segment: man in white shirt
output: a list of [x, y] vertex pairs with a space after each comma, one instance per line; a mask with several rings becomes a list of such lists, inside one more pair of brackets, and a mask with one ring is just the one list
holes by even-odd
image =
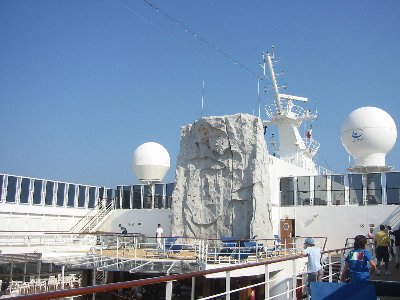
[[162, 229], [161, 224], [158, 224], [158, 226], [156, 230], [156, 237], [157, 245], [157, 249], [163, 249], [162, 241], [163, 227]]
[[322, 280], [323, 274], [323, 270], [322, 266], [320, 262], [321, 258], [321, 250], [320, 248], [315, 246], [315, 242], [313, 238], [307, 238], [304, 242], [304, 248], [303, 253], [307, 255], [308, 256], [307, 269], [307, 283], [309, 291], [310, 293], [310, 282], [321, 282]]

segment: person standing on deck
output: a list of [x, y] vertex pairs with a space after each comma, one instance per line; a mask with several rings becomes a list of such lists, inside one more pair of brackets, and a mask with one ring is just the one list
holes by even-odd
[[313, 238], [307, 238], [304, 242], [304, 248], [303, 253], [307, 255], [308, 256], [307, 269], [307, 284], [309, 292], [310, 290], [310, 282], [322, 282], [323, 273], [323, 269], [321, 263], [321, 250], [320, 248], [315, 246], [315, 242]]
[[340, 277], [340, 281], [345, 282], [349, 271], [350, 282], [357, 282], [369, 280], [370, 271], [372, 268], [376, 273], [377, 269], [372, 254], [366, 249], [367, 239], [364, 235], [358, 235], [355, 237], [354, 248], [347, 256], [345, 260], [345, 264]]
[[394, 236], [395, 240], [394, 244], [395, 248], [396, 266], [396, 268], [399, 268], [400, 264], [400, 224], [399, 226], [397, 229], [397, 230], [392, 231], [390, 234]]
[[375, 236], [376, 255], [377, 261], [377, 276], [380, 276], [380, 272], [381, 262], [383, 260], [385, 264], [385, 274], [389, 275], [392, 273], [388, 270], [389, 268], [389, 251], [390, 239], [389, 234], [385, 225], [380, 225], [380, 230]]
[[161, 226], [161, 224], [158, 224], [158, 226], [156, 230], [156, 237], [157, 245], [157, 249], [163, 249], [162, 241], [163, 229]]

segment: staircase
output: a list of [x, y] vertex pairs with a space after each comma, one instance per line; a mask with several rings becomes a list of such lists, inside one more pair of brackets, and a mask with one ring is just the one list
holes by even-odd
[[105, 220], [114, 208], [115, 201], [113, 198], [108, 205], [106, 199], [101, 199], [95, 207], [88, 212], [84, 217], [69, 230], [69, 232], [76, 233], [81, 233], [94, 232]]

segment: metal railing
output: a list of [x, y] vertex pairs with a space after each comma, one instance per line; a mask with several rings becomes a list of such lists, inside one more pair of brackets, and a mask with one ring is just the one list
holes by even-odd
[[107, 199], [101, 199], [96, 206], [92, 209], [80, 220], [68, 231], [71, 232], [90, 232], [105, 219], [105, 218], [115, 206], [115, 199], [111, 199], [111, 200], [107, 205]]
[[[288, 257], [283, 257], [265, 261], [229, 265], [219, 268], [215, 268], [182, 274], [170, 275], [160, 277], [137, 280], [78, 288], [64, 291], [59, 291], [16, 297], [13, 299], [54, 299], [58, 298], [111, 292], [123, 289], [129, 289], [156, 284], [165, 283], [165, 299], [172, 299], [173, 284], [179, 280], [192, 279], [192, 284], [191, 299], [194, 299], [194, 284], [197, 277], [210, 275], [218, 273], [222, 273], [226, 279], [225, 291], [217, 293], [213, 295], [202, 296], [197, 299], [215, 299], [219, 297], [224, 297], [228, 300], [234, 294], [246, 289], [250, 289], [263, 286], [264, 288], [264, 299], [279, 299], [279, 297], [283, 297], [291, 299], [296, 299], [296, 292], [306, 285], [302, 284], [298, 285], [298, 279], [304, 275], [304, 271], [300, 271], [304, 265], [306, 260], [304, 254], [299, 254]], [[235, 289], [231, 289], [231, 276], [233, 272], [245, 270], [257, 267], [263, 268], [264, 280], [255, 284], [251, 284]], [[331, 259], [334, 257], [340, 257], [345, 248], [341, 249], [336, 249], [322, 252], [327, 256], [328, 264], [326, 265], [329, 274], [325, 276], [325, 280], [332, 282], [335, 274], [332, 267], [341, 263], [341, 260]], [[275, 264], [283, 264], [292, 271], [279, 278], [270, 278], [270, 272]], [[274, 292], [272, 288], [278, 280], [285, 288]]]

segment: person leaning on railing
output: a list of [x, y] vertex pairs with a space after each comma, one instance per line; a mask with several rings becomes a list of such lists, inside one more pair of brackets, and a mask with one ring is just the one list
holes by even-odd
[[368, 280], [371, 267], [376, 273], [377, 268], [372, 255], [369, 251], [365, 249], [367, 242], [367, 238], [363, 235], [356, 235], [354, 245], [354, 250], [350, 251], [345, 260], [345, 264], [340, 277], [340, 281], [345, 282], [350, 278], [350, 282], [358, 282]]

